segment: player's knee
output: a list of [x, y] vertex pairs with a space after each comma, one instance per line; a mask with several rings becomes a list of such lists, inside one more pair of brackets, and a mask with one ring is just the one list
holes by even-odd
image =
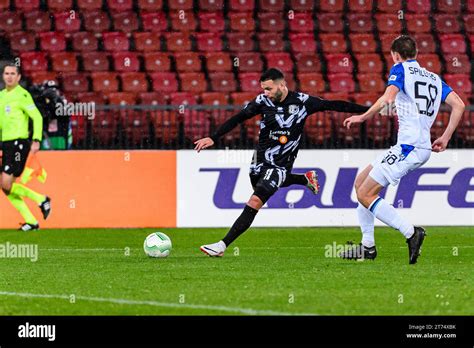
[[247, 203], [247, 205], [254, 209], [258, 210], [263, 206], [263, 202], [262, 201], [258, 196], [254, 195], [253, 194]]

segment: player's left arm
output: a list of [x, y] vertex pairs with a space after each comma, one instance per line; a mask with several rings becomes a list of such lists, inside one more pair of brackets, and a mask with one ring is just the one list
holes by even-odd
[[[445, 150], [456, 128], [460, 121], [465, 110], [465, 105], [461, 98], [458, 95], [458, 94], [451, 90], [448, 94], [444, 102], [451, 106], [452, 110], [451, 111], [449, 122], [443, 134], [437, 139], [433, 142], [432, 147], [432, 152], [441, 152]], [[445, 88], [446, 84], [442, 86]]]
[[371, 118], [375, 115], [379, 113], [388, 106], [393, 104], [395, 98], [399, 91], [399, 87], [393, 85], [389, 85], [386, 89], [384, 93], [364, 114], [360, 115], [355, 115], [348, 118], [344, 120], [343, 125], [349, 129], [351, 125], [357, 123], [361, 123]]
[[41, 114], [36, 106], [30, 93], [26, 92], [25, 98], [22, 103], [22, 110], [32, 119], [33, 123], [33, 137], [32, 135], [33, 142], [31, 148], [31, 152], [36, 153], [40, 149], [40, 143], [42, 139], [43, 125], [43, 118]]

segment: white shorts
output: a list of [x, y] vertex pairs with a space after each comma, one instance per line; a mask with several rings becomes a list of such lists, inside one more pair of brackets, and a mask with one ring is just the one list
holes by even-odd
[[390, 149], [378, 156], [376, 160], [372, 162], [373, 169], [369, 173], [370, 176], [381, 185], [385, 187], [390, 184], [394, 186], [398, 184], [401, 178], [410, 172], [421, 166], [429, 160], [431, 154], [431, 150], [413, 148], [410, 145], [398, 144], [391, 147]]

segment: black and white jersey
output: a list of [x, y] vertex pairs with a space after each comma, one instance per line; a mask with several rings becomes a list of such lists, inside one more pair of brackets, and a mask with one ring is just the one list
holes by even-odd
[[261, 166], [291, 169], [296, 158], [303, 132], [305, 122], [308, 116], [318, 111], [331, 110], [345, 112], [361, 113], [367, 111], [367, 107], [343, 101], [330, 101], [299, 92], [289, 91], [287, 97], [279, 103], [274, 102], [263, 94], [259, 95], [245, 106], [242, 111], [225, 122], [211, 137], [215, 141], [219, 137], [233, 129], [238, 124], [257, 115], [261, 115], [259, 140], [254, 161], [254, 169], [258, 172]]

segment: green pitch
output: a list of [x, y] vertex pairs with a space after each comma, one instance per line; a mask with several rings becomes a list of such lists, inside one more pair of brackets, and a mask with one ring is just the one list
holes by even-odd
[[[199, 250], [199, 245], [217, 241], [225, 234], [226, 229], [141, 229], [43, 230], [36, 232], [0, 231], [0, 315], [296, 315], [303, 314], [326, 315], [474, 315], [474, 232], [472, 227], [427, 227], [427, 235], [418, 264], [409, 266], [406, 243], [400, 233], [386, 228], [376, 228], [378, 256], [375, 261], [348, 261], [329, 256], [348, 240], [359, 242], [360, 234], [357, 228], [255, 228], [248, 231], [229, 248], [223, 258], [209, 258]], [[145, 237], [156, 230], [166, 233], [173, 241], [173, 249], [168, 259], [153, 259], [146, 256], [142, 248]], [[24, 258], [12, 257], [11, 248], [20, 244], [30, 244], [38, 246], [36, 257]]]

